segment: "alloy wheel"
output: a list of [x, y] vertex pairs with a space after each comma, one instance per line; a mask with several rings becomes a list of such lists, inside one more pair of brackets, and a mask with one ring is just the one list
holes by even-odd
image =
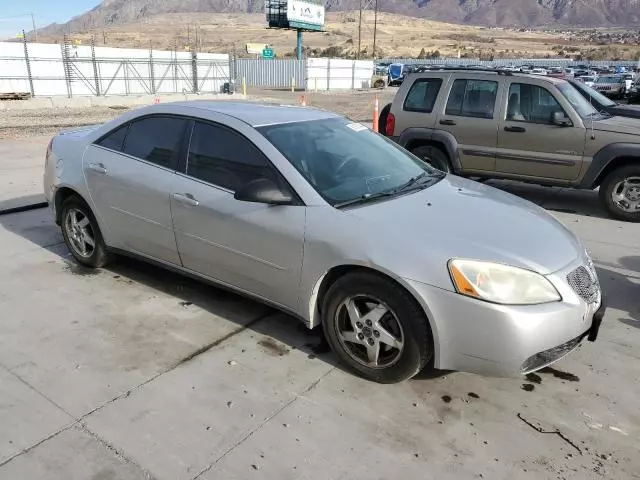
[[95, 250], [95, 236], [89, 219], [84, 212], [76, 208], [72, 208], [67, 211], [64, 224], [67, 236], [69, 240], [70, 246], [74, 249], [75, 253], [84, 258], [90, 258], [93, 254]]
[[383, 302], [375, 297], [363, 295], [355, 295], [349, 297], [341, 303], [336, 312], [336, 321], [337, 337], [344, 350], [353, 360], [366, 367], [378, 369], [393, 366], [400, 358], [404, 348], [404, 334], [402, 326], [395, 313]]
[[640, 177], [629, 177], [617, 183], [612, 190], [611, 195], [613, 202], [617, 208], [626, 212], [633, 213], [640, 212]]

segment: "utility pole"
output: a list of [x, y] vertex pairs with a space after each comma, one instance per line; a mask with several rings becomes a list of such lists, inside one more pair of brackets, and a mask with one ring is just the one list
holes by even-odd
[[35, 17], [33, 12], [31, 12], [32, 25], [35, 38], [35, 42], [37, 42], [37, 32], [36, 28]]
[[373, 43], [373, 57], [374, 61], [377, 57], [376, 50], [377, 30], [378, 10], [378, 0], [375, 0], [374, 13], [374, 22]]
[[360, 0], [359, 5], [359, 16], [358, 37], [358, 50], [356, 54], [356, 59], [360, 59], [361, 45], [362, 21], [363, 9], [363, 7], [362, 0]]

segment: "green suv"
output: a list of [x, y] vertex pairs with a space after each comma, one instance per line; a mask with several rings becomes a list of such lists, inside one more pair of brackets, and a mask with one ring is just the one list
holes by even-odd
[[619, 220], [640, 222], [640, 120], [612, 116], [599, 112], [567, 81], [550, 77], [533, 76], [505, 71], [443, 70], [410, 75], [400, 88], [393, 102], [382, 109], [379, 121], [380, 131], [433, 166], [443, 171], [469, 177], [514, 179], [543, 185], [593, 189], [599, 187], [601, 201], [610, 215]]

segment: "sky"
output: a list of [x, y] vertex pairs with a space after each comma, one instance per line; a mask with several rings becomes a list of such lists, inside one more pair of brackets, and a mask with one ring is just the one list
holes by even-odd
[[0, 38], [13, 37], [23, 29], [27, 31], [32, 30], [32, 25], [30, 13], [33, 12], [37, 27], [42, 27], [54, 22], [60, 23], [64, 23], [74, 16], [84, 13], [100, 3], [100, 0], [0, 0]]

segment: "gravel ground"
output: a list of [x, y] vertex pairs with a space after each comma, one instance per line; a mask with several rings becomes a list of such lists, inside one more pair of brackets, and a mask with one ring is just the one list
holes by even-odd
[[[129, 108], [125, 107], [91, 107], [87, 108], [69, 108], [53, 109], [4, 111], [0, 117], [0, 139], [18, 139], [44, 135], [53, 136], [62, 129], [106, 122], [116, 117]], [[396, 89], [389, 89], [382, 91], [314, 92], [307, 93], [307, 101], [308, 105], [319, 107], [345, 115], [357, 121], [372, 122], [373, 103], [374, 95], [378, 95], [380, 99], [380, 108], [393, 99]], [[248, 93], [248, 100], [253, 101], [261, 101], [280, 102], [288, 104], [297, 104], [304, 92], [295, 92], [271, 89], [251, 89]]]

